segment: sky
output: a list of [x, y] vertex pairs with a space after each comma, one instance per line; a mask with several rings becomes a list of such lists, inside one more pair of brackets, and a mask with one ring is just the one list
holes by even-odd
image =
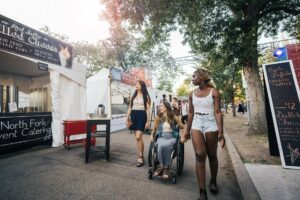
[[[12, 19], [37, 30], [45, 26], [48, 26], [52, 32], [67, 35], [71, 41], [87, 41], [91, 43], [94, 43], [101, 39], [106, 39], [109, 35], [109, 24], [104, 21], [100, 21], [99, 16], [103, 8], [103, 7], [98, 0], [0, 0], [0, 14]], [[189, 55], [190, 47], [181, 45], [182, 37], [177, 31], [171, 35], [172, 48], [171, 53], [173, 57], [179, 57]]]
[[46, 25], [49, 27], [52, 32], [68, 35], [71, 41], [80, 41], [84, 40], [93, 43], [108, 36], [108, 24], [99, 20], [99, 15], [101, 11], [101, 6], [98, 0], [0, 0], [0, 13], [5, 16], [37, 30]]
[[[99, 16], [104, 7], [101, 5], [99, 0], [0, 0], [0, 14], [37, 30], [45, 26], [49, 27], [50, 31], [68, 36], [72, 42], [79, 41], [87, 41], [90, 43], [95, 43], [99, 40], [109, 37], [109, 30], [108, 32], [109, 24], [106, 22], [100, 20]], [[182, 41], [183, 39], [179, 32], [175, 32], [171, 34], [170, 40], [171, 44], [170, 53], [174, 58], [178, 57], [189, 56], [190, 47], [187, 45], [183, 46]], [[181, 76], [180, 80], [175, 82], [174, 89], [178, 87], [185, 77]], [[188, 66], [184, 66], [184, 70], [188, 73], [192, 73], [192, 68]]]
[[[104, 7], [101, 5], [99, 0], [0, 0], [0, 14], [12, 19], [37, 30], [45, 26], [48, 26], [52, 32], [67, 35], [72, 42], [81, 41], [87, 41], [91, 43], [94, 43], [101, 39], [106, 39], [109, 35], [109, 30], [108, 32], [109, 25], [108, 23], [99, 19], [99, 16]], [[171, 34], [170, 41], [171, 45], [170, 52], [174, 58], [178, 57], [189, 56], [190, 47], [187, 45], [183, 46], [182, 41], [183, 39], [179, 32], [174, 32]], [[174, 86], [174, 89], [178, 87], [186, 77], [181, 76]], [[183, 66], [184, 71], [190, 74], [194, 71], [190, 66]], [[268, 42], [272, 40], [271, 38], [262, 38], [258, 43]]]

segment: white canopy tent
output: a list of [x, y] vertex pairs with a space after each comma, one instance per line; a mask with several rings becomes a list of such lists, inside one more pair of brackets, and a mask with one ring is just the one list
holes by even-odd
[[110, 82], [109, 78], [110, 72], [109, 74], [109, 69], [104, 68], [91, 77], [87, 79], [87, 87], [86, 91], [87, 95], [87, 113], [95, 113], [97, 109], [99, 104], [101, 104], [105, 106], [105, 108], [108, 118], [110, 118], [111, 114], [110, 92]]
[[[128, 106], [124, 101], [125, 98], [129, 98], [135, 90], [135, 86], [129, 85], [116, 80], [112, 81], [110, 79], [110, 69], [103, 68], [93, 76], [87, 79], [87, 90], [86, 88], [87, 96], [87, 113], [95, 113], [99, 104], [105, 105], [106, 112], [111, 120], [111, 130], [112, 132], [126, 128], [126, 110], [124, 113], [124, 106], [127, 111]], [[155, 109], [157, 104], [158, 105], [162, 97], [162, 94], [169, 94], [163, 91], [150, 88], [148, 90], [152, 102], [153, 102], [151, 106], [154, 106]], [[116, 113], [118, 110], [123, 111], [122, 113]], [[115, 109], [121, 107], [123, 109]], [[156, 112], [156, 109], [153, 111]]]
[[[123, 97], [119, 98], [111, 98], [111, 93], [110, 74], [110, 70], [105, 68], [101, 69], [101, 70], [91, 77], [87, 79], [87, 87], [86, 91], [87, 95], [87, 112], [88, 114], [93, 113], [95, 113], [99, 105], [101, 104], [105, 106], [105, 111], [107, 115], [107, 118], [111, 119], [111, 132], [114, 132], [126, 128], [125, 118], [126, 114], [112, 114], [112, 108], [111, 110], [112, 104], [111, 105], [112, 100], [116, 103], [123, 104]], [[113, 96], [116, 97], [120, 97], [120, 95], [116, 95], [118, 96]], [[123, 86], [118, 86], [121, 87]]]

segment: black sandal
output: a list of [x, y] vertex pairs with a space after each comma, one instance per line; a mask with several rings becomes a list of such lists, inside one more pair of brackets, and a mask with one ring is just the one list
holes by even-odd
[[213, 181], [211, 180], [209, 185], [210, 191], [212, 194], [217, 194], [218, 192], [218, 187], [216, 181]]
[[207, 200], [207, 193], [205, 189], [201, 189], [199, 190], [200, 194], [199, 198], [196, 200]]
[[[136, 166], [139, 167], [140, 167], [144, 165], [144, 160], [143, 156], [141, 156], [137, 159]], [[142, 161], [140, 161], [141, 158]]]

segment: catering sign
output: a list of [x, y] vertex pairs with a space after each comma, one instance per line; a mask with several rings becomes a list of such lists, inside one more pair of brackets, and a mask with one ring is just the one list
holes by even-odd
[[0, 116], [0, 150], [14, 147], [15, 148], [19, 146], [23, 146], [26, 144], [30, 144], [40, 142], [44, 142], [52, 140], [52, 131], [51, 127], [52, 117], [51, 113], [39, 113], [32, 115], [27, 115], [21, 116], [23, 115], [13, 116]]
[[33, 29], [15, 21], [4, 16], [0, 14], [0, 49], [22, 55], [26, 56], [58, 65], [71, 68], [72, 64], [72, 46]]

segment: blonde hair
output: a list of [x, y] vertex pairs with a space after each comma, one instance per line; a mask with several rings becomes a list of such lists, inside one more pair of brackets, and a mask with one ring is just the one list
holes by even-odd
[[215, 87], [213, 83], [212, 84], [211, 76], [210, 76], [208, 71], [205, 69], [199, 68], [193, 73], [196, 73], [206, 84], [208, 86], [212, 88], [214, 88]]

